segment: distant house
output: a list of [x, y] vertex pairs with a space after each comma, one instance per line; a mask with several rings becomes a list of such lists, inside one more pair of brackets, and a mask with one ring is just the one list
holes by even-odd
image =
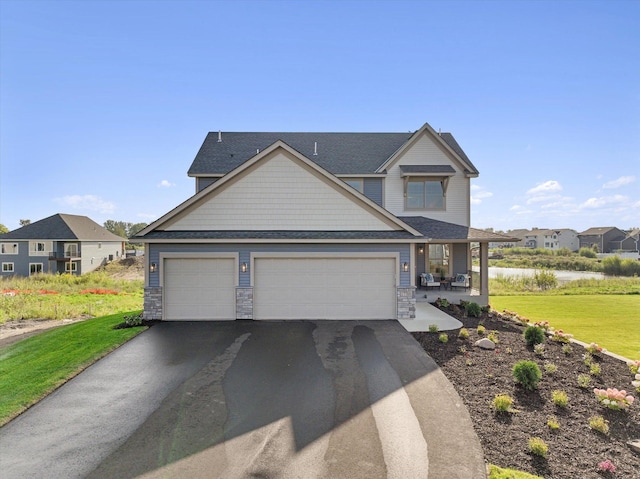
[[557, 250], [561, 248], [567, 248], [572, 251], [577, 251], [579, 248], [578, 234], [575, 230], [569, 229], [533, 229], [523, 235], [524, 247], [531, 248], [540, 248], [553, 250]]
[[89, 272], [110, 261], [122, 256], [126, 239], [113, 234], [86, 216], [63, 214], [56, 214], [0, 236], [0, 276], [28, 276], [40, 273], [69, 273], [78, 275]]
[[615, 227], [594, 227], [578, 234], [579, 242], [579, 247], [594, 248], [600, 253], [614, 253], [620, 251], [624, 241], [627, 237], [627, 233]]

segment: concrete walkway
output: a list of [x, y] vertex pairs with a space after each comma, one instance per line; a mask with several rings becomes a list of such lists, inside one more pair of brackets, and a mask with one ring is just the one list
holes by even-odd
[[415, 319], [407, 320], [399, 320], [400, 324], [409, 332], [425, 332], [429, 331], [429, 325], [437, 325], [439, 331], [444, 331], [457, 329], [462, 327], [462, 323], [456, 319], [427, 302], [416, 302], [416, 315]]

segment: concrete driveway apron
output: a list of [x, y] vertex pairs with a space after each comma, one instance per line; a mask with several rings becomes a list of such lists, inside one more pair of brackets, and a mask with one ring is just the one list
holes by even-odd
[[237, 321], [229, 322], [161, 322], [100, 361], [0, 430], [0, 474], [4, 479], [23, 478], [347, 478], [485, 478], [483, 453], [463, 402], [438, 368], [400, 324], [394, 321], [301, 321], [265, 322]]

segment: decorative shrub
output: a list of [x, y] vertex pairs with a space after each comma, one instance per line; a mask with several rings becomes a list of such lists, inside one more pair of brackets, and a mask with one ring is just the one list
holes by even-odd
[[448, 335], [445, 333], [441, 333], [438, 338], [441, 343], [447, 343], [449, 339]]
[[560, 425], [558, 419], [554, 416], [549, 416], [547, 420], [547, 426], [552, 430], [556, 430], [560, 429]]
[[573, 349], [571, 345], [569, 344], [564, 344], [562, 347], [562, 352], [566, 355], [570, 355], [573, 351]]
[[610, 409], [617, 410], [626, 410], [634, 402], [635, 398], [627, 393], [625, 390], [619, 390], [615, 388], [601, 389], [595, 388], [594, 393], [599, 402], [604, 406]]
[[549, 362], [545, 362], [544, 365], [544, 369], [546, 373], [550, 374], [554, 374], [557, 372], [558, 368], [554, 363]]
[[486, 333], [486, 328], [482, 325], [478, 325], [477, 328], [477, 334], [480, 335], [484, 335], [485, 331]]
[[430, 324], [428, 327], [429, 332], [432, 333], [436, 333], [439, 331], [439, 327], [435, 324]]
[[492, 404], [493, 409], [497, 412], [512, 412], [513, 398], [507, 394], [499, 394], [494, 397]]
[[579, 374], [578, 377], [578, 383], [579, 387], [585, 389], [589, 387], [591, 381], [591, 377], [589, 375], [585, 374]]
[[617, 469], [615, 465], [609, 460], [608, 459], [599, 463], [598, 464], [598, 470], [602, 472], [609, 473], [614, 473]]
[[479, 304], [475, 302], [469, 302], [465, 304], [465, 312], [467, 316], [474, 317], [480, 317], [482, 310]]
[[596, 415], [589, 418], [589, 426], [591, 429], [601, 433], [607, 435], [609, 431], [609, 422], [599, 415]]
[[553, 391], [552, 392], [552, 402], [557, 406], [562, 408], [566, 408], [568, 405], [568, 398], [567, 393], [561, 390], [555, 390]]
[[539, 356], [544, 356], [545, 350], [545, 345], [541, 343], [539, 344], [535, 344], [534, 347], [534, 353]]
[[572, 337], [573, 337], [571, 334], [565, 333], [561, 329], [553, 332], [552, 337], [551, 335], [551, 340], [562, 343], [569, 343]]
[[533, 346], [536, 344], [540, 344], [544, 342], [545, 337], [544, 330], [536, 326], [528, 326], [525, 330], [523, 334], [525, 341], [528, 346]]
[[469, 338], [470, 334], [467, 328], [461, 328], [458, 334], [458, 337], [461, 339], [465, 340]]
[[542, 457], [546, 457], [548, 452], [548, 446], [543, 439], [537, 437], [533, 437], [528, 440], [529, 450], [532, 454]]
[[594, 376], [599, 376], [601, 373], [601, 368], [599, 364], [594, 362], [590, 365], [590, 374]]
[[512, 371], [513, 376], [516, 382], [528, 390], [533, 390], [537, 388], [537, 385], [542, 376], [540, 369], [534, 361], [522, 360], [514, 365]]
[[496, 344], [500, 343], [499, 342], [498, 333], [498, 331], [491, 331], [487, 336], [487, 338]]
[[585, 347], [586, 351], [593, 355], [594, 354], [603, 353], [607, 351], [596, 343], [592, 343]]
[[590, 366], [591, 365], [593, 360], [593, 356], [588, 351], [584, 353], [582, 357], [583, 358], [583, 362], [586, 366]]
[[640, 373], [636, 374], [635, 375], [635, 379], [636, 380], [632, 381], [632, 385], [636, 388], [636, 391], [640, 393]]
[[629, 369], [631, 373], [632, 374], [636, 374], [640, 373], [640, 360], [635, 360], [637, 361], [632, 361], [628, 363]]

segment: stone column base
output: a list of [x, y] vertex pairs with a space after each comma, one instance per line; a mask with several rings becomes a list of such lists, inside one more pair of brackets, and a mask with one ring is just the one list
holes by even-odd
[[236, 319], [242, 319], [249, 320], [253, 319], [253, 287], [237, 287], [236, 290]]
[[163, 316], [162, 303], [162, 287], [144, 287], [144, 303], [143, 320], [161, 320]]
[[415, 319], [416, 306], [415, 287], [411, 286], [412, 287], [401, 288], [397, 288], [397, 319]]

